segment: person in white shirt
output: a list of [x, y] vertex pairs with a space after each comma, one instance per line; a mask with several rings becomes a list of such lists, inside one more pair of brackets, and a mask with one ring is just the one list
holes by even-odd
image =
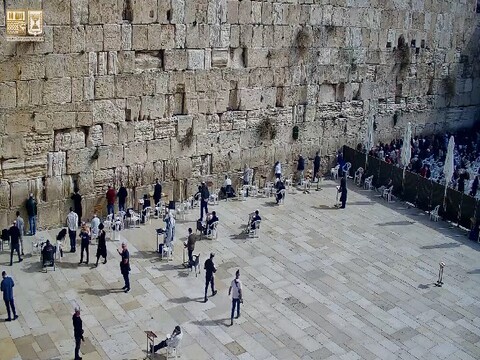
[[70, 245], [71, 247], [70, 252], [75, 253], [76, 249], [76, 237], [78, 226], [78, 215], [74, 212], [72, 207], [71, 206], [70, 211], [70, 212], [67, 216], [66, 222], [67, 224], [70, 241]]
[[176, 348], [178, 347], [180, 342], [183, 337], [183, 334], [179, 325], [177, 325], [170, 336], [167, 336], [167, 338], [155, 346], [151, 345], [150, 350], [152, 354], [160, 349], [167, 347], [167, 346], [171, 348]]
[[91, 229], [91, 236], [92, 240], [98, 237], [100, 221], [100, 220], [95, 213], [90, 223]]
[[275, 176], [277, 179], [281, 179], [281, 172], [282, 174], [281, 164], [278, 160], [275, 164], [274, 170], [275, 172]]
[[232, 295], [232, 299], [231, 320], [231, 325], [233, 325], [233, 319], [234, 315], [235, 307], [237, 308], [237, 314], [236, 318], [240, 318], [240, 303], [243, 303], [242, 290], [242, 284], [239, 278], [240, 276], [240, 272], [241, 271], [237, 270], [235, 275], [236, 275], [230, 286], [228, 296]]
[[225, 178], [223, 186], [224, 192], [226, 197], [234, 197], [235, 195], [235, 193], [232, 187], [232, 182], [228, 175], [225, 175]]

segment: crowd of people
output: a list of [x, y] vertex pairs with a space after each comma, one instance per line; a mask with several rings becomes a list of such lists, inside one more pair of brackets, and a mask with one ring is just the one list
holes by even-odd
[[[478, 191], [480, 168], [480, 127], [476, 126], [475, 128], [471, 129], [460, 130], [454, 134], [446, 133], [442, 135], [418, 136], [411, 137], [411, 160], [407, 167], [408, 170], [430, 179], [439, 183], [445, 184], [444, 166], [448, 144], [451, 135], [453, 135], [455, 141], [454, 156], [454, 171], [452, 179], [449, 185], [459, 191], [470, 195], [474, 197], [480, 198]], [[382, 161], [402, 167], [401, 159], [401, 155], [403, 143], [403, 139], [395, 139], [390, 142], [380, 142], [368, 151], [369, 155], [381, 159]], [[357, 150], [365, 152], [365, 148], [362, 144], [358, 144]]]

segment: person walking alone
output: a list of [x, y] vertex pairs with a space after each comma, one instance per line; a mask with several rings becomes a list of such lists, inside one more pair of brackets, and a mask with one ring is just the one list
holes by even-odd
[[207, 186], [204, 181], [202, 183], [200, 193], [201, 202], [200, 207], [200, 221], [203, 221], [203, 216], [205, 210], [205, 214], [208, 214], [208, 201], [210, 197], [210, 194]]
[[75, 347], [75, 360], [80, 360], [83, 358], [79, 356], [80, 347], [82, 341], [85, 341], [83, 335], [84, 331], [83, 329], [82, 320], [80, 316], [80, 307], [77, 306], [75, 309], [75, 312], [72, 317], [73, 325], [74, 329]]
[[13, 320], [15, 320], [19, 317], [17, 316], [14, 301], [13, 291], [14, 283], [13, 279], [7, 275], [5, 271], [2, 271], [2, 280], [0, 286], [0, 288], [3, 293], [3, 299], [5, 303], [8, 317], [5, 321], [12, 321], [11, 312], [13, 312]]
[[214, 253], [210, 253], [210, 258], [205, 261], [204, 268], [206, 272], [205, 287], [205, 291], [204, 302], [208, 301], [207, 293], [209, 285], [211, 286], [212, 296], [214, 296], [217, 294], [217, 290], [215, 290], [214, 283], [214, 274], [217, 270], [214, 264], [213, 259], [215, 255]]
[[106, 238], [106, 234], [104, 230], [104, 225], [100, 224], [98, 228], [99, 228], [97, 249], [96, 258], [97, 258], [95, 266], [97, 268], [100, 257], [101, 257], [105, 258], [104, 259], [103, 265], [107, 263], [107, 259]]
[[18, 228], [20, 232], [20, 237], [21, 255], [24, 256], [23, 235], [24, 237], [25, 231], [25, 224], [23, 219], [20, 215], [20, 213], [18, 210], [16, 213], [17, 218], [16, 219], [16, 223]]
[[76, 237], [78, 226], [78, 215], [74, 212], [72, 206], [68, 215], [66, 220], [68, 231], [70, 242], [70, 251], [71, 253], [75, 253], [76, 249]]
[[243, 303], [242, 290], [242, 284], [239, 278], [240, 278], [240, 270], [237, 270], [235, 275], [235, 279], [232, 281], [230, 286], [228, 296], [232, 295], [231, 321], [231, 325], [233, 325], [233, 320], [234, 316], [235, 308], [237, 309], [237, 314], [236, 318], [240, 318], [240, 303]]
[[127, 246], [125, 242], [123, 242], [121, 246], [122, 246], [122, 250], [121, 252], [118, 248], [117, 251], [122, 258], [122, 259], [120, 263], [120, 268], [125, 284], [123, 288], [121, 289], [124, 290], [127, 294], [130, 290], [130, 288], [129, 273], [131, 269], [130, 267], [129, 256], [129, 252], [127, 248]]
[[12, 225], [8, 231], [9, 232], [10, 242], [10, 266], [12, 266], [13, 262], [13, 257], [14, 251], [16, 251], [18, 256], [18, 261], [19, 263], [23, 261], [23, 260], [20, 255], [20, 232], [17, 226], [17, 224], [15, 220], [12, 224]]
[[29, 198], [27, 201], [26, 205], [27, 215], [28, 213], [29, 227], [30, 235], [33, 235], [32, 236], [36, 234], [36, 228], [37, 208], [37, 203], [35, 199], [34, 198], [33, 193], [30, 193]]

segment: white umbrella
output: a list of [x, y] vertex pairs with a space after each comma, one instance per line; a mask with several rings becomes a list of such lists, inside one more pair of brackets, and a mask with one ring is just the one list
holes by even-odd
[[365, 142], [366, 152], [366, 161], [367, 163], [368, 155], [369, 151], [373, 148], [374, 144], [374, 119], [372, 115], [371, 114], [368, 118], [367, 129]]
[[412, 135], [411, 124], [409, 121], [408, 124], [405, 130], [405, 131], [402, 148], [401, 157], [401, 162], [404, 169], [407, 167], [410, 162], [411, 158], [411, 137]]
[[448, 145], [445, 163], [444, 166], [445, 183], [444, 204], [444, 209], [446, 204], [446, 200], [447, 188], [453, 176], [454, 170], [454, 149], [455, 145], [454, 138], [452, 135], [449, 140]]

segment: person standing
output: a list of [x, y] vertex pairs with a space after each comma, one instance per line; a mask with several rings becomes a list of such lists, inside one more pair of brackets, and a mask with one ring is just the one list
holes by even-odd
[[299, 184], [302, 185], [304, 180], [305, 161], [302, 155], [299, 155], [297, 166], [297, 170], [299, 179]]
[[156, 205], [160, 202], [162, 195], [162, 186], [159, 182], [159, 181], [158, 177], [156, 180], [156, 184], [154, 186], [154, 192], [153, 196], [154, 200], [154, 206], [158, 206]]
[[240, 305], [243, 301], [242, 290], [242, 284], [239, 278], [240, 278], [240, 270], [238, 269], [235, 274], [235, 278], [231, 283], [228, 294], [229, 296], [232, 295], [231, 321], [231, 325], [233, 325], [233, 320], [234, 316], [235, 308], [237, 309], [237, 314], [236, 318], [240, 318]]
[[282, 170], [280, 161], [277, 161], [275, 164], [274, 168], [275, 178], [277, 179], [281, 179]]
[[27, 201], [26, 206], [29, 222], [29, 227], [30, 235], [35, 235], [36, 233], [37, 203], [35, 199], [34, 198], [33, 193], [30, 193], [29, 198]]
[[127, 189], [124, 186], [122, 182], [121, 185], [117, 194], [119, 205], [119, 211], [126, 211], [125, 202], [126, 204], [126, 199], [128, 195]]
[[75, 307], [75, 312], [72, 317], [74, 331], [75, 345], [75, 360], [80, 360], [83, 358], [79, 356], [80, 346], [82, 341], [84, 341], [83, 333], [84, 333], [82, 322], [82, 320], [80, 316], [80, 307], [76, 306], [78, 307]]
[[313, 178], [315, 182], [318, 177], [318, 175], [320, 168], [321, 161], [318, 150], [314, 159], [314, 171]]
[[213, 259], [215, 255], [212, 251], [212, 253], [210, 253], [210, 258], [205, 261], [204, 268], [206, 272], [205, 287], [205, 293], [204, 302], [208, 302], [207, 293], [208, 288], [209, 284], [211, 286], [212, 296], [215, 296], [217, 292], [214, 287], [214, 274], [217, 270], [214, 264]]
[[13, 320], [15, 320], [19, 317], [17, 316], [14, 301], [13, 291], [14, 283], [13, 279], [7, 275], [5, 271], [2, 271], [2, 280], [0, 286], [0, 288], [3, 293], [3, 298], [7, 311], [8, 319], [7, 317], [6, 321], [12, 321], [11, 312], [13, 312]]
[[205, 210], [205, 214], [208, 214], [208, 201], [210, 197], [210, 194], [207, 185], [206, 186], [205, 182], [202, 182], [201, 193], [200, 195], [201, 199], [200, 210], [200, 221], [203, 221], [203, 216]]
[[73, 204], [74, 212], [77, 214], [78, 218], [78, 226], [82, 225], [81, 224], [82, 212], [83, 214], [82, 205], [82, 197], [79, 193], [79, 189], [77, 188], [75, 189], [74, 190], [74, 194], [72, 194], [71, 199], [73, 200]]
[[89, 250], [90, 238], [91, 240], [90, 234], [87, 228], [85, 223], [83, 223], [82, 226], [80, 233], [81, 245], [81, 256], [80, 260], [79, 265], [83, 263], [83, 258], [84, 250], [86, 253], [86, 260], [85, 264], [88, 265], [89, 259]]
[[110, 184], [106, 193], [107, 205], [107, 211], [108, 215], [113, 214], [114, 214], [114, 207], [116, 195], [115, 191]]
[[18, 228], [20, 232], [20, 239], [21, 251], [21, 255], [24, 256], [23, 235], [24, 237], [25, 231], [25, 224], [23, 219], [20, 215], [20, 213], [18, 210], [16, 213], [17, 218], [16, 219], [16, 223]]
[[121, 289], [124, 290], [127, 294], [130, 290], [130, 288], [129, 273], [131, 269], [130, 267], [129, 256], [129, 252], [127, 248], [127, 246], [125, 242], [123, 242], [121, 246], [122, 246], [122, 250], [121, 252], [118, 248], [117, 251], [122, 258], [122, 259], [120, 263], [120, 268], [125, 284], [123, 288]]
[[18, 256], [18, 261], [19, 263], [23, 261], [23, 260], [20, 255], [20, 248], [19, 250], [20, 242], [19, 244], [20, 238], [20, 232], [17, 226], [17, 225], [16, 221], [14, 221], [8, 232], [9, 232], [10, 242], [10, 247], [11, 251], [10, 258], [10, 266], [12, 266], [13, 262], [13, 257], [14, 251], [16, 251]]
[[70, 241], [70, 252], [73, 253], [76, 251], [76, 232], [78, 228], [78, 215], [74, 212], [72, 207], [71, 206], [69, 214], [67, 216], [66, 222], [67, 224]]
[[99, 231], [100, 220], [96, 214], [95, 213], [90, 223], [91, 233], [91, 238], [92, 240], [98, 237]]
[[98, 266], [99, 258], [103, 256], [104, 260], [103, 264], [107, 264], [107, 259], [106, 238], [106, 234], [104, 230], [104, 225], [100, 224], [98, 228], [99, 228], [98, 239], [97, 249], [96, 258], [97, 258], [95, 266], [96, 267]]
[[346, 174], [345, 172], [342, 176], [339, 189], [338, 190], [339, 193], [341, 193], [340, 199], [341, 203], [341, 207], [340, 208], [344, 209], [346, 205], [347, 197], [347, 189], [346, 178]]
[[192, 267], [194, 262], [193, 259], [193, 252], [195, 248], [196, 237], [193, 233], [192, 228], [189, 228], [188, 231], [188, 238], [186, 244], [185, 242], [185, 247], [187, 248], [189, 263], [189, 268], [191, 268]]
[[477, 193], [479, 184], [479, 179], [478, 175], [476, 176], [475, 177], [471, 187], [470, 196], [475, 197]]

